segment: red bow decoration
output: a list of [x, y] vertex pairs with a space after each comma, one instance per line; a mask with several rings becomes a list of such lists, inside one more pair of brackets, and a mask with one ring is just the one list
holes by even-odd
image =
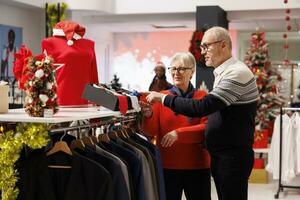
[[28, 79], [28, 66], [27, 68], [28, 60], [31, 56], [32, 58], [32, 53], [30, 49], [29, 49], [24, 45], [22, 45], [19, 52], [15, 53], [15, 60], [13, 70], [14, 74], [16, 78], [19, 82], [20, 88], [21, 89], [25, 90], [24, 85], [25, 83]]

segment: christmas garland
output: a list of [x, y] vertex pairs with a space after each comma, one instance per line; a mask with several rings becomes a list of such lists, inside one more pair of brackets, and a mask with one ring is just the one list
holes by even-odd
[[[19, 124], [16, 129], [16, 132], [12, 131], [9, 131], [2, 135], [0, 142], [0, 187], [2, 191], [3, 196], [2, 197], [3, 200], [13, 200], [17, 199], [19, 192], [18, 188], [16, 188], [16, 184], [18, 180], [18, 173], [15, 167], [15, 162], [19, 159], [21, 151], [24, 145], [26, 145], [33, 149], [41, 148], [47, 144], [49, 140], [48, 137], [48, 133], [49, 127], [45, 124], [28, 123], [30, 124]], [[3, 128], [0, 129], [3, 131]]]

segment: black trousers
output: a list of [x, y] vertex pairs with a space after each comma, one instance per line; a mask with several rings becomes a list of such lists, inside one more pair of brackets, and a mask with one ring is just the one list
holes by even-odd
[[164, 173], [166, 193], [167, 200], [181, 200], [183, 189], [187, 200], [211, 200], [211, 195], [210, 197], [211, 189], [211, 182], [210, 169], [183, 170], [171, 169], [164, 169]]
[[220, 200], [247, 200], [248, 196], [248, 179], [250, 175], [253, 166], [254, 158], [254, 153], [252, 149], [238, 149], [222, 152], [214, 153], [210, 153], [211, 157], [211, 172], [214, 179], [215, 185], [217, 190], [218, 198]]

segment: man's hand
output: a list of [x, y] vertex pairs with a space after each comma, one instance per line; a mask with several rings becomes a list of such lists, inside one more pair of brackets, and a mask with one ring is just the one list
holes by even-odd
[[172, 131], [168, 133], [162, 138], [161, 143], [162, 147], [171, 147], [178, 138], [178, 136], [175, 130]]
[[157, 92], [152, 91], [151, 93], [150, 91], [150, 94], [146, 96], [147, 101], [150, 103], [158, 102], [162, 103], [162, 99], [164, 95], [164, 94]]
[[151, 104], [143, 102], [144, 101], [139, 101], [139, 104], [141, 108], [141, 112], [143, 116], [149, 118], [151, 117], [153, 112], [152, 109]]

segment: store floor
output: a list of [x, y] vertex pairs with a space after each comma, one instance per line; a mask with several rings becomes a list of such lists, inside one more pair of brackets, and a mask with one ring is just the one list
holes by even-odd
[[[271, 181], [270, 183], [266, 184], [249, 184], [248, 200], [275, 200], [274, 195], [277, 191], [278, 186], [278, 182], [276, 181]], [[280, 193], [279, 199], [290, 200], [300, 200], [300, 189], [290, 189], [284, 188], [284, 191]], [[218, 200], [216, 190], [213, 181], [212, 182], [212, 200]], [[294, 181], [293, 184], [300, 186], [300, 182], [298, 179], [295, 183]], [[185, 196], [183, 196], [182, 200], [186, 200]]]

